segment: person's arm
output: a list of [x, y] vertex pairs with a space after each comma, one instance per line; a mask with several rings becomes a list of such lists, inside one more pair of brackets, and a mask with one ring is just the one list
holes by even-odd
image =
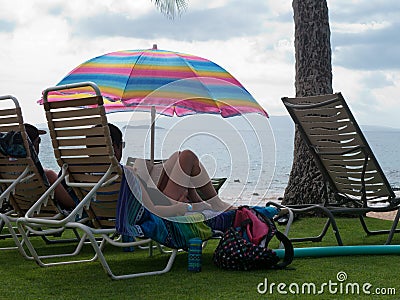
[[[70, 195], [63, 186], [62, 184], [58, 184], [56, 188], [55, 187], [54, 195], [55, 199], [62, 207], [63, 208], [67, 209], [71, 209], [75, 208], [76, 205], [74, 201]], [[51, 186], [58, 178], [58, 175], [52, 170], [46, 169], [45, 172], [47, 178]]]
[[212, 210], [212, 206], [204, 201], [201, 202], [191, 203], [192, 207], [192, 210], [195, 211]]

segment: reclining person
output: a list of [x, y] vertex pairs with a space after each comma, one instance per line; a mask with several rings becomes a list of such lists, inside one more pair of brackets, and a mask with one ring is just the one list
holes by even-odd
[[[158, 189], [150, 188], [143, 180], [139, 180], [142, 191], [142, 200], [147, 209], [158, 215], [167, 217], [172, 216], [183, 215], [189, 211], [194, 211], [213, 210], [221, 212], [227, 210], [235, 209], [236, 208], [220, 199], [205, 169], [195, 154], [189, 150], [173, 153], [164, 163], [163, 166], [164, 170], [157, 184]], [[108, 124], [109, 128], [115, 155], [119, 162], [122, 157], [122, 152], [125, 144], [122, 139], [122, 133], [114, 124]], [[195, 188], [199, 188], [206, 200], [205, 202], [197, 192]], [[158, 205], [154, 202], [163, 202], [167, 205]]]
[[[60, 206], [63, 209], [69, 210], [73, 209], [76, 205], [76, 203], [71, 195], [65, 188], [63, 185], [58, 185], [55, 190], [54, 196], [56, 201]], [[36, 127], [28, 123], [24, 123], [25, 130], [32, 144], [37, 155], [39, 154], [41, 140], [40, 135], [46, 134], [46, 131], [40, 130]], [[44, 169], [44, 174], [47, 179], [46, 181], [51, 185], [57, 180], [58, 176], [56, 172], [52, 170], [48, 169]]]

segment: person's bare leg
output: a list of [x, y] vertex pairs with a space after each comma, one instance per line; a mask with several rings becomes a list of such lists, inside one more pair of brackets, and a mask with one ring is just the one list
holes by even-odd
[[180, 198], [182, 201], [182, 195], [188, 195], [189, 180], [186, 177], [188, 176], [180, 176], [186, 174], [187, 170], [191, 168], [191, 166], [186, 166], [186, 163], [184, 163], [184, 170], [180, 167], [180, 162], [183, 152], [175, 152], [167, 161], [164, 167], [165, 171], [164, 176], [160, 179], [161, 183], [159, 186], [161, 187], [161, 191], [167, 196], [173, 199], [178, 201]]
[[205, 177], [199, 180], [203, 180], [202, 185], [203, 185], [210, 180], [206, 171], [200, 176], [201, 170], [197, 156], [191, 150], [183, 150], [185, 151], [173, 153], [164, 166], [165, 172], [164, 177], [160, 179], [161, 184], [158, 186], [163, 187], [162, 192], [171, 198], [176, 199], [184, 192], [186, 192], [191, 202], [196, 203], [203, 201], [194, 188], [197, 186], [193, 184], [193, 177]]
[[220, 210], [226, 210], [231, 206], [220, 199], [212, 183], [206, 170], [197, 157], [193, 152], [189, 150], [181, 151], [178, 156], [172, 156], [171, 159], [175, 159], [174, 167], [170, 170], [166, 170], [167, 172], [168, 180], [162, 192], [173, 199], [179, 199], [180, 195], [185, 191], [187, 191], [190, 200], [194, 203], [201, 203], [203, 200], [196, 191], [196, 187], [201, 191], [205, 198], [211, 205], [213, 209]]
[[[191, 179], [191, 183], [194, 188], [189, 189], [189, 198], [194, 202], [199, 202], [204, 201], [211, 205], [212, 209], [219, 211], [224, 211], [230, 209], [236, 209], [234, 207], [220, 199], [220, 198], [212, 183], [207, 171], [198, 158], [193, 152], [189, 151], [187, 159], [193, 163], [192, 172], [190, 173]], [[196, 188], [200, 190], [205, 199], [202, 199], [197, 192]], [[190, 162], [185, 162], [188, 164]]]

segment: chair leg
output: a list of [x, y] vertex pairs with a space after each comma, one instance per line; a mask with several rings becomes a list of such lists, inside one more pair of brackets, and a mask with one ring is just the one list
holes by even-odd
[[[1, 233], [4, 227], [4, 223], [5, 224], [3, 220], [1, 218], [0, 220], [0, 233]], [[1, 240], [1, 235], [0, 238]]]
[[322, 239], [326, 234], [330, 226], [331, 226], [336, 239], [337, 243], [339, 246], [343, 246], [343, 243], [340, 234], [339, 229], [335, 220], [334, 216], [330, 210], [325, 207], [318, 205], [311, 205], [311, 206], [300, 209], [293, 209], [294, 213], [307, 213], [305, 212], [316, 210], [321, 212], [328, 218], [321, 232], [318, 236], [299, 239], [299, 241], [309, 241], [318, 242], [322, 241]]
[[289, 238], [293, 242], [303, 242], [305, 241], [320, 242], [327, 232], [331, 225], [333, 231], [335, 235], [336, 240], [339, 246], [342, 246], [343, 244], [339, 231], [337, 224], [333, 215], [330, 210], [322, 206], [318, 205], [309, 205], [296, 207], [292, 206], [284, 206], [273, 202], [269, 202], [265, 205], [272, 205], [281, 208], [287, 208], [289, 212], [289, 219], [284, 232], [287, 237], [294, 219], [294, 214], [302, 214], [306, 213], [310, 211], [317, 210], [323, 213], [328, 219], [325, 224], [320, 234], [317, 236], [298, 238]]
[[400, 216], [400, 208], [397, 212], [397, 213], [394, 220], [393, 221], [392, 227], [390, 231], [386, 242], [384, 243], [387, 245], [389, 245], [391, 242], [393, 238], [395, 232], [398, 232], [398, 230], [396, 230], [399, 220]]
[[10, 236], [13, 240], [15, 244], [15, 247], [8, 247], [0, 248], [0, 250], [13, 250], [18, 249], [18, 250], [23, 257], [28, 260], [33, 260], [33, 257], [28, 255], [28, 254], [25, 250], [23, 245], [24, 243], [24, 239], [20, 240], [19, 237], [23, 238], [22, 237], [19, 233], [15, 231], [14, 227], [9, 218], [9, 217], [3, 214], [0, 214], [1, 222], [3, 222], [7, 228], [9, 232]]
[[316, 236], [300, 238], [292, 238], [291, 241], [294, 242], [302, 242], [306, 241], [317, 242], [321, 242], [323, 238], [326, 234], [331, 224], [331, 220], [329, 218], [325, 223], [325, 224], [320, 234]]
[[43, 260], [58, 258], [68, 257], [72, 257], [77, 256], [80, 252], [87, 238], [85, 234], [81, 237], [75, 248], [72, 252], [59, 254], [45, 255], [39, 255], [31, 242], [29, 237], [29, 233], [32, 232], [36, 235], [46, 235], [46, 230], [42, 231], [35, 231], [31, 228], [25, 227], [22, 220], [24, 218], [20, 218], [17, 222], [18, 229], [22, 237], [25, 244], [33, 258], [38, 265], [42, 267], [54, 266], [58, 265], [85, 262], [90, 262], [97, 259], [96, 253], [92, 258], [88, 259], [84, 259], [71, 261], [53, 262], [49, 263]]
[[[53, 244], [66, 243], [79, 242], [79, 241], [81, 238], [79, 234], [76, 229], [72, 229], [72, 230], [74, 234], [75, 238], [62, 239], [58, 239], [54, 240], [48, 238], [50, 237], [42, 235], [41, 237], [46, 244]], [[61, 237], [65, 230], [62, 230], [60, 233], [56, 234], [54, 234], [54, 237]]]
[[[365, 219], [363, 215], [360, 215], [359, 218], [362, 226], [367, 235], [371, 235], [388, 234], [392, 234], [392, 237], [394, 233], [399, 233], [400, 231], [400, 229], [396, 229], [397, 226], [398, 225], [393, 223], [392, 228], [389, 230], [370, 230], [367, 225], [365, 221]], [[397, 215], [396, 216], [397, 218]]]
[[[171, 270], [174, 261], [178, 252], [178, 249], [173, 249], [171, 252], [165, 268], [161, 270], [145, 272], [137, 273], [133, 273], [121, 275], [115, 275], [112, 271], [109, 265], [103, 252], [103, 245], [99, 245], [91, 229], [83, 224], [77, 223], [71, 224], [71, 226], [81, 229], [87, 236], [97, 256], [100, 263], [107, 274], [109, 276], [114, 280], [126, 279], [144, 276], [156, 275], [165, 273]], [[146, 240], [134, 242], [137, 245], [141, 245], [150, 243]], [[104, 237], [103, 241], [106, 243], [108, 239]]]

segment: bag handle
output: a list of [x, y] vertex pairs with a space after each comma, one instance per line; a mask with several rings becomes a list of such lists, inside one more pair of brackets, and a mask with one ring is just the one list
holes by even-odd
[[292, 262], [294, 257], [294, 251], [292, 242], [290, 241], [288, 237], [278, 230], [277, 230], [275, 234], [275, 235], [280, 242], [284, 245], [285, 253], [284, 257], [282, 262], [278, 263], [274, 268], [278, 268], [279, 269], [284, 268]]
[[[289, 239], [286, 235], [281, 232], [274, 226], [275, 228], [275, 235], [279, 242], [283, 244], [284, 245], [285, 253], [284, 257], [282, 262], [278, 263], [274, 268], [276, 268], [280, 269], [284, 268], [292, 262], [294, 257], [294, 250], [292, 242]], [[257, 214], [268, 224], [270, 224], [274, 225], [274, 224], [274, 222], [264, 215], [262, 214]]]
[[241, 222], [239, 227], [246, 230], [248, 225], [252, 225], [253, 223], [251, 219], [247, 219]]

